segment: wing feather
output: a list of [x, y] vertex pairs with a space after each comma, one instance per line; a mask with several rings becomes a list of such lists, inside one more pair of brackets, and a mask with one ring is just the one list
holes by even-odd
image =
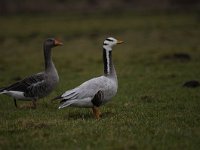
[[9, 86], [4, 88], [3, 90], [4, 90], [11, 91], [9, 90], [15, 91], [26, 92], [29, 87], [30, 89], [30, 87], [38, 84], [42, 81], [44, 80], [44, 75], [43, 73], [40, 73], [33, 75], [26, 78], [13, 84]]
[[106, 78], [103, 76], [95, 78], [94, 78], [83, 83], [79, 86], [73, 89], [67, 91], [60, 96], [59, 96], [53, 99], [61, 99], [60, 103], [64, 103], [64, 102], [73, 100], [78, 99], [81, 101], [81, 99], [88, 98], [92, 99], [98, 91], [104, 88], [104, 85]]

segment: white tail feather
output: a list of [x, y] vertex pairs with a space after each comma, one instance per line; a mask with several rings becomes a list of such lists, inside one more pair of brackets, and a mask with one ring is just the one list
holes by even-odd
[[61, 109], [65, 107], [69, 106], [73, 103], [75, 102], [72, 101], [68, 101], [64, 103], [59, 106], [59, 109]]
[[25, 98], [24, 93], [25, 92], [17, 91], [9, 91], [5, 90], [2, 92], [0, 92], [0, 94], [4, 94], [14, 97], [12, 98], [20, 99], [24, 99]]
[[83, 107], [88, 108], [93, 106], [92, 101], [91, 103], [92, 98], [90, 97], [86, 97], [88, 98], [78, 99], [70, 100], [65, 102], [59, 106], [59, 109], [70, 106], [75, 107]]
[[76, 93], [77, 89], [77, 88], [70, 90], [65, 92], [62, 96], [63, 99], [69, 99], [77, 95], [77, 91]]
[[3, 90], [5, 91], [0, 92], [0, 94], [4, 94], [8, 91]]

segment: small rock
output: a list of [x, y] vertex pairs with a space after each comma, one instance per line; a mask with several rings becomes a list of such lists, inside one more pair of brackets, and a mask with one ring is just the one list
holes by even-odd
[[175, 54], [171, 54], [163, 56], [162, 60], [163, 59], [168, 60], [176, 60], [183, 61], [187, 61], [191, 60], [191, 56], [189, 54], [185, 53], [173, 53]]
[[184, 87], [195, 88], [200, 86], [200, 83], [199, 82], [195, 80], [190, 80], [192, 81], [188, 81], [183, 84]]

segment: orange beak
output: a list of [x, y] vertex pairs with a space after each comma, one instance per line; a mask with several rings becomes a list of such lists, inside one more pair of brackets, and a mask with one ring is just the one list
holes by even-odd
[[120, 44], [124, 42], [125, 41], [117, 40], [117, 44]]
[[56, 46], [62, 46], [64, 44], [62, 42], [56, 39], [55, 40], [54, 42]]

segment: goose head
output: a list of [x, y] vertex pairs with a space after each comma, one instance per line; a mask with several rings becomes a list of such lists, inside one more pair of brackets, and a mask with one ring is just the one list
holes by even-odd
[[57, 39], [53, 38], [48, 38], [44, 43], [45, 46], [50, 47], [54, 47], [63, 45], [63, 43]]
[[116, 39], [112, 37], [108, 37], [104, 42], [103, 44], [103, 48], [105, 48], [107, 50], [112, 50], [112, 48], [114, 45], [123, 43], [123, 41], [119, 40]]

